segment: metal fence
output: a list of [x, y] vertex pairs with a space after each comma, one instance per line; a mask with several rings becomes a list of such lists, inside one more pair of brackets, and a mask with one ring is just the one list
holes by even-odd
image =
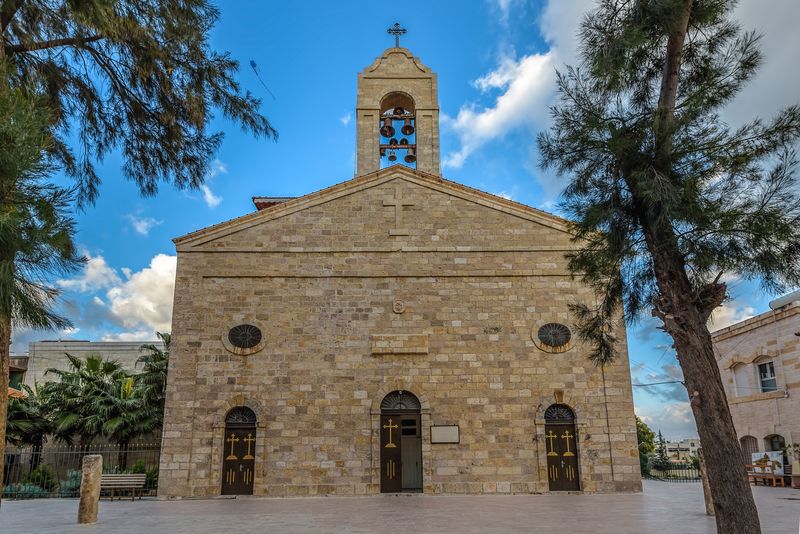
[[28, 447], [20, 448], [7, 446], [4, 456], [3, 479], [3, 498], [18, 499], [58, 497], [79, 497], [82, 458], [89, 454], [99, 454], [103, 456], [103, 473], [143, 473], [147, 475], [144, 495], [155, 495], [158, 483], [158, 468], [160, 449], [160, 443], [137, 443], [122, 447], [114, 444], [92, 445], [83, 447], [73, 446], [46, 445], [42, 448]]
[[698, 482], [701, 480], [700, 475], [700, 470], [696, 467], [690, 464], [673, 464], [668, 467], [658, 468], [651, 465], [647, 471], [642, 473], [644, 479], [672, 482]]

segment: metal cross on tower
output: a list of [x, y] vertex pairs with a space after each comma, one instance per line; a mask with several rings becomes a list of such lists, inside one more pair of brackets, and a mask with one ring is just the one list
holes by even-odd
[[395, 47], [400, 47], [399, 43], [400, 35], [407, 33], [407, 30], [401, 27], [399, 23], [396, 23], [386, 31], [391, 35], [394, 35], [395, 39]]

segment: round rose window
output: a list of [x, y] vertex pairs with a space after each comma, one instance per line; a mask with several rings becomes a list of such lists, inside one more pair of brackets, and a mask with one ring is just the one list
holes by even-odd
[[228, 340], [232, 346], [242, 349], [250, 349], [258, 345], [262, 339], [262, 334], [260, 329], [254, 325], [244, 324], [231, 328], [228, 334]]

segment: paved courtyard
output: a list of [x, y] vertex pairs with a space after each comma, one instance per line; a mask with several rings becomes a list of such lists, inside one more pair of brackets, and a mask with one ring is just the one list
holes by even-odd
[[[500, 533], [504, 532], [605, 533], [716, 533], [714, 521], [703, 513], [702, 491], [699, 484], [675, 484], [646, 481], [644, 494], [591, 495], [447, 496], [429, 496], [421, 495], [288, 499], [253, 498], [165, 501], [154, 500], [101, 502], [99, 522], [95, 525], [79, 527], [75, 524], [77, 500], [4, 501], [0, 513], [0, 531], [4, 534], [89, 532], [210, 533], [286, 532], [291, 533], [383, 533], [393, 531], [443, 533], [456, 532]], [[800, 521], [800, 490], [757, 487], [754, 492], [765, 534], [798, 534]]]

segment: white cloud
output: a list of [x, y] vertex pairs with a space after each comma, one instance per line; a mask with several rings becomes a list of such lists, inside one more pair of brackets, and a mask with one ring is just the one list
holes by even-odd
[[[539, 30], [549, 48], [543, 53], [526, 55], [516, 60], [512, 54], [501, 55], [495, 68], [472, 83], [480, 91], [503, 90], [492, 105], [482, 107], [469, 102], [462, 105], [455, 119], [442, 114], [443, 129], [451, 129], [459, 141], [460, 148], [444, 156], [443, 167], [460, 168], [473, 152], [516, 129], [523, 128], [540, 131], [549, 125], [548, 107], [556, 98], [553, 69], [563, 69], [564, 65], [578, 65], [578, 29], [583, 16], [597, 6], [596, 0], [547, 0], [538, 20]], [[800, 19], [800, 3], [795, 0], [776, 0], [772, 9], [763, 9], [763, 2], [756, 0], [741, 0], [733, 15], [741, 21], [745, 30], [755, 29], [764, 35], [761, 45], [766, 62], [756, 76], [724, 112], [724, 117], [735, 125], [756, 116], [771, 118], [780, 108], [800, 102], [796, 89], [800, 84], [800, 69], [793, 68], [796, 52], [800, 47], [800, 32], [795, 31], [796, 20]], [[527, 166], [544, 188], [543, 206], [549, 204], [566, 184], [553, 173], [544, 173], [536, 167], [536, 153], [532, 150], [531, 161]], [[514, 19], [508, 16], [517, 0], [492, 0], [503, 26]], [[499, 42], [500, 49], [507, 46], [505, 31]]]
[[497, 8], [500, 14], [500, 20], [503, 25], [507, 25], [509, 18], [511, 7], [516, 0], [494, 0]]
[[501, 191], [492, 193], [494, 195], [503, 198], [507, 200], [513, 200], [512, 194], [506, 191]]
[[92, 257], [87, 254], [88, 260], [81, 275], [78, 278], [57, 280], [56, 284], [63, 289], [81, 292], [91, 292], [110, 287], [120, 283], [120, 279], [117, 273], [106, 263], [105, 259], [101, 256]]
[[544, 54], [530, 54], [517, 59], [511, 56], [502, 56], [497, 68], [473, 82], [476, 87], [485, 92], [491, 89], [499, 89], [504, 92], [498, 96], [492, 106], [483, 108], [470, 104], [462, 106], [455, 118], [443, 116], [444, 126], [454, 132], [459, 139], [461, 148], [447, 155], [443, 163], [445, 167], [460, 168], [468, 157], [481, 146], [504, 135], [513, 129], [525, 125], [529, 126], [540, 125], [545, 121], [548, 114], [547, 104], [552, 97], [554, 80], [553, 55], [549, 52]]
[[169, 331], [171, 326], [171, 319], [175, 279], [176, 257], [160, 254], [152, 258], [149, 266], [137, 272], [132, 273], [125, 281], [109, 289], [106, 294], [112, 314], [119, 319], [124, 327], [144, 330], [145, 325], [152, 331]]
[[214, 194], [209, 185], [209, 184], [214, 178], [220, 174], [227, 174], [227, 167], [220, 159], [215, 159], [211, 164], [209, 171], [204, 184], [200, 188], [203, 193], [203, 199], [209, 208], [214, 208], [222, 202], [223, 198], [220, 196]]
[[[137, 272], [125, 267], [117, 270], [108, 265], [102, 256], [91, 257], [81, 274], [77, 278], [56, 281], [64, 290], [91, 294], [84, 299], [64, 299], [62, 313], [76, 324], [75, 328], [57, 332], [32, 331], [14, 328], [14, 349], [17, 353], [26, 350], [27, 343], [37, 339], [75, 336], [80, 331], [82, 336], [98, 336], [105, 340], [153, 340], [155, 331], [168, 332], [171, 328], [171, 320], [177, 256], [158, 254], [151, 259], [150, 264]], [[116, 333], [114, 329], [125, 329]]]
[[346, 126], [351, 122], [352, 118], [352, 113], [349, 112], [343, 116], [339, 119], [343, 126]]
[[743, 321], [756, 315], [756, 309], [752, 306], [737, 299], [725, 303], [713, 312], [709, 320], [709, 328], [713, 331], [718, 330], [739, 322]]
[[635, 413], [657, 434], [660, 430], [665, 439], [672, 440], [693, 437], [697, 437], [697, 432], [693, 414], [689, 402], [673, 402], [671, 403], [664, 403], [657, 407], [635, 407]]
[[223, 199], [219, 196], [216, 196], [211, 190], [208, 185], [205, 184], [200, 187], [203, 192], [203, 198], [206, 203], [210, 208], [214, 208], [220, 204]]
[[134, 230], [140, 235], [147, 236], [152, 228], [163, 223], [163, 221], [155, 219], [151, 217], [139, 217], [133, 214], [128, 214], [126, 217]]

